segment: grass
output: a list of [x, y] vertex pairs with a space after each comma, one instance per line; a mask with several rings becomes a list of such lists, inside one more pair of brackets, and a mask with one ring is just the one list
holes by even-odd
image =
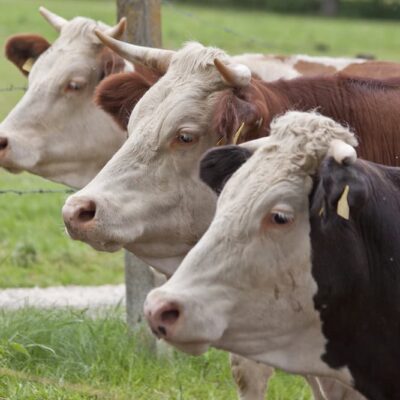
[[[396, 22], [387, 22], [341, 19], [332, 20], [313, 17], [285, 16], [266, 12], [222, 9], [177, 5], [169, 1], [163, 5], [163, 44], [169, 48], [179, 48], [186, 40], [199, 40], [205, 44], [219, 46], [232, 53], [251, 52], [302, 53], [334, 55], [354, 55], [359, 52], [372, 53], [383, 59], [400, 59], [400, 28]], [[20, 196], [0, 195], [0, 273], [2, 277], [0, 287], [27, 286], [46, 286], [60, 284], [95, 284], [123, 282], [123, 265], [122, 254], [113, 255], [97, 253], [86, 245], [69, 240], [63, 232], [60, 210], [66, 196], [59, 194]], [[21, 32], [35, 32], [43, 35], [51, 41], [58, 36], [36, 11], [40, 4], [67, 18], [83, 15], [111, 23], [116, 19], [115, 2], [104, 0], [61, 1], [57, 0], [0, 0], [0, 42], [4, 42], [9, 35]], [[5, 172], [0, 172], [0, 189], [57, 188], [61, 187], [27, 174], [14, 176]], [[2, 56], [0, 62], [0, 88], [26, 85], [26, 79]], [[22, 91], [0, 92], [0, 118], [5, 117], [22, 95]]]
[[[81, 312], [48, 312], [27, 309], [14, 313], [0, 312], [0, 397], [12, 400], [23, 399], [94, 399], [177, 400], [202, 399], [223, 400], [235, 398], [235, 390], [230, 374], [227, 353], [212, 350], [200, 357], [191, 357], [175, 351], [171, 357], [156, 357], [149, 349], [147, 336], [144, 332], [134, 335], [128, 333], [120, 312], [112, 312], [96, 319], [90, 318]], [[309, 390], [301, 378], [279, 373], [271, 381], [268, 398], [272, 400], [284, 400], [289, 399], [306, 400], [310, 398]]]

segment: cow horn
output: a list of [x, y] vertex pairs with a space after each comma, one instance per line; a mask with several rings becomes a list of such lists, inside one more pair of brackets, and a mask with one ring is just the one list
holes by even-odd
[[44, 7], [41, 6], [39, 9], [40, 14], [55, 28], [57, 32], [60, 32], [62, 27], [68, 22], [67, 20], [60, 16], [48, 10]]
[[246, 66], [242, 64], [235, 64], [227, 65], [222, 62], [218, 58], [214, 59], [214, 64], [221, 75], [225, 83], [230, 86], [235, 87], [245, 87], [249, 85], [251, 78], [251, 73], [250, 69]]
[[334, 158], [337, 163], [342, 164], [354, 164], [357, 158], [356, 150], [350, 145], [339, 139], [334, 139], [330, 144], [328, 154]]
[[124, 18], [121, 18], [117, 25], [114, 26], [104, 31], [104, 32], [106, 35], [111, 37], [117, 39], [121, 38], [124, 33], [126, 29], [127, 24], [127, 20], [126, 17], [122, 17]]
[[139, 46], [116, 40], [96, 29], [95, 32], [98, 37], [103, 43], [122, 57], [134, 63], [139, 63], [150, 68], [158, 71], [162, 73], [166, 72], [169, 66], [171, 59], [175, 51]]

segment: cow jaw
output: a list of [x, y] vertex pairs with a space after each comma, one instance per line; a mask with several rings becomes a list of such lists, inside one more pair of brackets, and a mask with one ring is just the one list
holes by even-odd
[[[82, 187], [93, 178], [125, 140], [127, 134], [116, 125], [110, 117], [93, 104], [92, 97], [95, 88], [101, 76], [98, 57], [102, 47], [92, 30], [100, 24], [91, 20], [79, 17], [65, 23], [60, 36], [48, 50], [40, 55], [29, 74], [29, 87], [23, 98], [0, 125], [0, 137], [8, 139], [8, 149], [0, 152], [0, 166], [14, 172], [25, 170], [57, 182], [64, 183], [73, 187]], [[102, 29], [110, 29], [105, 26], [101, 25]]]

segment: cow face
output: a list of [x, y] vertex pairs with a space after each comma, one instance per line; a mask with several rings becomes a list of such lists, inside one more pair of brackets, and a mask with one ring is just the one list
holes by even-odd
[[125, 61], [103, 46], [93, 32], [95, 28], [111, 32], [115, 36], [121, 36], [125, 27], [124, 20], [113, 29], [86, 18], [77, 17], [69, 22], [42, 8], [41, 13], [61, 34], [51, 46], [45, 39], [35, 35], [17, 35], [9, 39], [6, 45], [6, 55], [28, 78], [28, 90], [20, 101], [0, 125], [0, 165], [12, 172], [26, 170], [49, 179], [76, 187], [82, 187], [96, 174], [125, 140], [126, 134], [109, 116], [94, 104], [92, 97], [96, 86], [106, 75], [126, 69]]
[[[221, 138], [211, 127], [212, 115], [215, 109], [219, 92], [231, 85], [248, 85], [251, 73], [246, 66], [232, 66], [234, 77], [230, 75], [231, 71], [220, 73], [213, 62], [218, 57], [224, 64], [230, 61], [221, 50], [207, 48], [192, 42], [177, 53], [155, 50], [155, 58], [146, 63], [166, 70], [166, 74], [150, 89], [133, 110], [128, 127], [129, 137], [127, 142], [90, 185], [67, 200], [64, 210], [64, 220], [72, 238], [86, 241], [97, 249], [111, 251], [123, 246], [165, 273], [171, 274], [187, 252], [197, 241], [210, 222], [214, 211], [216, 196], [198, 177], [198, 163], [203, 152], [216, 144]], [[146, 49], [146, 57], [151, 58], [154, 54]], [[88, 221], [88, 207], [92, 217]]]
[[[209, 344], [295, 372], [307, 370], [315, 373], [329, 370], [320, 358], [324, 350], [324, 342], [318, 315], [312, 301], [317, 288], [311, 273], [311, 248], [308, 198], [312, 187], [311, 175], [315, 173], [322, 158], [326, 154], [332, 141], [338, 139], [354, 145], [355, 141], [349, 131], [325, 117], [303, 113], [289, 113], [271, 125], [271, 137], [258, 141], [259, 148], [227, 182], [218, 201], [215, 217], [208, 230], [187, 256], [173, 277], [162, 287], [151, 292], [146, 301], [145, 312], [153, 331], [159, 336], [181, 349], [193, 353], [203, 352]], [[353, 162], [355, 158], [354, 148], [336, 140], [332, 155], [342, 162]], [[207, 154], [201, 165], [217, 164], [218, 154], [227, 161], [227, 151], [223, 149]], [[244, 151], [240, 157], [234, 155], [232, 168], [225, 168], [231, 173], [235, 165], [240, 165], [248, 152]], [[306, 349], [295, 361], [290, 356], [291, 352]], [[250, 143], [245, 145], [251, 151], [254, 145]]]

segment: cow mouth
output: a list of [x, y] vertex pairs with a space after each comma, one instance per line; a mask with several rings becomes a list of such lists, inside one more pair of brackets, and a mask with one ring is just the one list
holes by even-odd
[[8, 172], [14, 174], [18, 174], [23, 172], [23, 169], [22, 169], [15, 167], [5, 166], [1, 165], [1, 167], [5, 169]]

